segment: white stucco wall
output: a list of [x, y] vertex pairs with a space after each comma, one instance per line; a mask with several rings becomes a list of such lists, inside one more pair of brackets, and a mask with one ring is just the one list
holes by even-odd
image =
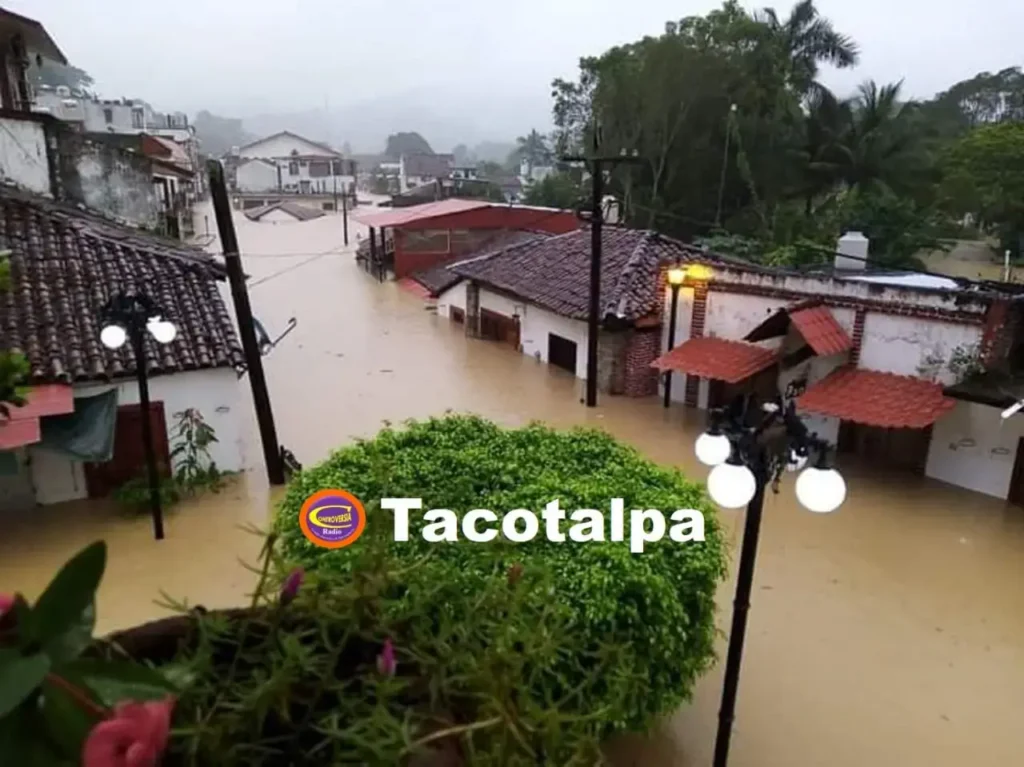
[[47, 157], [45, 131], [40, 123], [28, 120], [0, 119], [0, 178], [17, 183], [21, 187], [40, 194], [50, 195], [49, 161]]
[[891, 373], [933, 379], [946, 385], [955, 383], [955, 374], [948, 368], [951, 355], [959, 347], [965, 350], [976, 348], [980, 342], [983, 330], [980, 325], [969, 325], [874, 313], [867, 313], [865, 320], [859, 367]]
[[[240, 381], [232, 368], [186, 372], [150, 379], [150, 400], [163, 402], [169, 442], [173, 445], [174, 414], [191, 407], [199, 410], [208, 424], [214, 428], [218, 442], [210, 447], [211, 457], [222, 471], [239, 471], [245, 467], [242, 433], [244, 400]], [[31, 482], [35, 485], [37, 501], [43, 505], [87, 497], [83, 466], [60, 454], [37, 448], [30, 448], [31, 461]], [[118, 383], [80, 386], [74, 388], [74, 396], [92, 396], [114, 388], [118, 389], [118, 405], [138, 404], [138, 392], [135, 380]]]
[[236, 185], [239, 190], [245, 192], [259, 192], [277, 190], [278, 186], [278, 172], [276, 167], [259, 160], [251, 160], [238, 166], [236, 173]]
[[301, 155], [321, 156], [327, 158], [341, 158], [338, 153], [328, 151], [300, 138], [286, 135], [273, 136], [240, 149], [238, 154], [242, 157], [275, 158], [286, 158], [294, 151]]
[[[576, 343], [576, 376], [585, 380], [587, 365], [587, 326], [585, 322], [564, 317], [537, 306], [508, 298], [480, 288], [480, 308], [508, 317], [518, 315], [520, 319], [520, 341], [523, 353], [548, 363], [548, 335], [554, 334]], [[466, 283], [462, 281], [437, 297], [437, 314], [448, 319], [452, 307], [466, 310]]]
[[958, 402], [956, 408], [937, 422], [934, 427], [926, 467], [927, 476], [998, 498], [1007, 498], [1019, 440], [1024, 434], [1024, 416], [1017, 416], [1004, 421], [1000, 417], [1000, 409], [972, 403]]
[[[679, 292], [676, 320], [676, 328], [673, 346], [678, 346], [690, 338], [690, 333], [692, 320], [694, 288], [682, 287]], [[668, 338], [671, 313], [671, 290], [667, 290], [665, 296], [664, 316], [665, 320], [662, 329], [661, 349], [663, 354], [669, 350]], [[685, 397], [686, 375], [681, 373], [672, 373], [672, 390], [670, 396], [672, 402], [682, 403]], [[659, 376], [659, 396], [664, 397], [664, 376]]]

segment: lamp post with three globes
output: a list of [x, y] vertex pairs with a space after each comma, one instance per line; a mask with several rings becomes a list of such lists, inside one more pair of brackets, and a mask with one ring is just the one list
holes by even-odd
[[699, 461], [712, 468], [707, 481], [708, 493], [713, 501], [727, 509], [747, 508], [737, 581], [713, 765], [717, 767], [726, 767], [736, 703], [738, 684], [765, 492], [769, 485], [776, 494], [783, 471], [800, 472], [795, 484], [796, 497], [804, 507], [815, 513], [829, 513], [839, 508], [846, 496], [846, 481], [832, 466], [834, 448], [809, 431], [797, 415], [792, 401], [784, 405], [781, 398], [763, 404], [759, 410], [753, 407], [753, 396], [740, 399], [728, 408], [712, 411], [708, 430], [697, 439], [694, 450]]

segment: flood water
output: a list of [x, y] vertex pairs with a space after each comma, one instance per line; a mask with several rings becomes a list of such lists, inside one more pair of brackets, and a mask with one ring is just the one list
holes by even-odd
[[[845, 465], [850, 498], [836, 515], [815, 515], [800, 510], [789, 483], [767, 499], [730, 762], [736, 767], [996, 767], [1022, 764], [1024, 740], [1024, 513], [994, 500], [927, 480], [879, 477]], [[677, 465], [695, 478], [704, 476], [691, 451], [700, 427], [699, 413], [661, 409], [658, 399], [602, 398], [596, 410], [582, 407], [578, 382], [505, 347], [471, 339], [425, 310], [422, 300], [391, 283], [379, 284], [358, 269], [350, 252], [342, 252], [340, 218], [331, 216], [300, 224], [258, 224], [236, 217], [255, 312], [274, 337], [294, 315], [299, 326], [264, 360], [280, 439], [303, 463], [312, 464], [356, 436], [371, 436], [385, 419], [393, 422], [455, 410], [476, 412], [510, 426], [538, 418], [557, 426], [587, 424], [602, 427], [660, 462]], [[168, 519], [166, 541], [153, 542], [148, 519], [126, 520], [102, 504], [75, 503], [39, 510], [30, 522], [6, 524], [0, 543], [0, 590], [36, 595], [62, 560], [85, 543], [103, 536], [110, 544], [110, 565], [100, 596], [101, 630], [127, 626], [162, 613], [153, 601], [163, 592], [211, 607], [240, 603], [253, 580], [237, 559], [253, 560], [260, 542], [237, 526], [264, 523], [278, 491], [267, 491], [251, 407], [247, 451], [252, 470], [222, 493], [182, 505]], [[613, 743], [612, 755], [619, 766], [684, 767], [710, 765], [722, 672], [720, 666], [700, 682], [693, 701], [650, 736]], [[720, 626], [728, 628], [733, 586], [729, 580], [720, 591]], [[721, 513], [735, 542], [742, 512]]]

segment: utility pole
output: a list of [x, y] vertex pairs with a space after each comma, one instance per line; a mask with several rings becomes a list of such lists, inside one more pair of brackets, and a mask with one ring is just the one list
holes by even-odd
[[620, 163], [637, 163], [642, 161], [634, 151], [634, 155], [627, 155], [624, 150], [618, 155], [599, 156], [598, 151], [598, 137], [595, 129], [594, 138], [594, 156], [563, 156], [563, 162], [584, 162], [590, 167], [592, 185], [591, 228], [592, 249], [591, 256], [587, 351], [586, 407], [596, 407], [597, 399], [598, 355], [601, 318], [600, 313], [600, 287], [602, 248], [604, 175], [606, 167], [613, 168]]
[[720, 222], [723, 203], [730, 144], [730, 139], [733, 128], [733, 118], [737, 110], [737, 104], [731, 104], [729, 113], [726, 122], [726, 131], [724, 147], [717, 202], [715, 220], [714, 224], [716, 228], [720, 226]]
[[285, 479], [281, 448], [278, 442], [269, 395], [258, 344], [235, 230], [224, 175], [223, 166], [220, 161], [211, 159], [207, 163], [211, 195], [219, 234], [249, 376], [261, 438], [269, 481], [271, 485], [285, 485]]

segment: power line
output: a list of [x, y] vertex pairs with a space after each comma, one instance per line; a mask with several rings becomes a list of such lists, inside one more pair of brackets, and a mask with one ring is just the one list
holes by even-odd
[[249, 288], [253, 288], [298, 269], [313, 262], [330, 255], [338, 254], [338, 251], [331, 251], [313, 255], [309, 258], [298, 263], [273, 273], [249, 284]]

